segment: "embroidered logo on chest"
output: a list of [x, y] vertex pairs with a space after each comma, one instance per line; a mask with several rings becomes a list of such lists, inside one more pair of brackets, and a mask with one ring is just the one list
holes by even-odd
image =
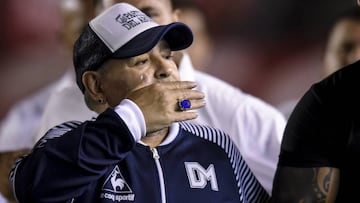
[[218, 186], [214, 165], [210, 164], [207, 169], [203, 167], [197, 162], [184, 162], [189, 182], [191, 188], [198, 188], [202, 189], [205, 188], [208, 183], [210, 183], [211, 189], [214, 191], [219, 191]]
[[134, 201], [135, 199], [135, 194], [133, 194], [132, 190], [127, 183], [122, 175], [118, 166], [115, 166], [113, 170], [104, 183], [103, 188], [102, 187], [103, 192], [101, 193], [100, 198], [108, 199], [114, 201], [118, 202], [121, 201]]

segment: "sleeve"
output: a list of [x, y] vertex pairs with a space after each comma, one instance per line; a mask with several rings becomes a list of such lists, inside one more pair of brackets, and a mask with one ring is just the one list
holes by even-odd
[[[126, 110], [126, 106], [134, 105], [130, 100], [127, 105], [120, 106], [114, 109], [109, 109], [99, 115], [97, 119], [93, 121], [87, 121], [83, 123], [72, 122], [68, 122], [49, 130], [45, 136], [38, 142], [30, 154], [18, 160], [10, 174], [10, 178], [15, 196], [19, 202], [65, 202], [84, 193], [91, 184], [95, 184], [102, 175], [106, 172], [107, 166], [115, 164], [122, 160], [145, 132], [143, 120], [132, 122], [134, 118], [143, 115], [135, 109], [134, 114], [131, 110]], [[138, 124], [140, 129], [136, 129], [133, 123]], [[124, 114], [124, 119], [118, 115]], [[140, 133], [140, 135], [134, 135], [131, 133]], [[125, 119], [131, 124], [127, 125]]]

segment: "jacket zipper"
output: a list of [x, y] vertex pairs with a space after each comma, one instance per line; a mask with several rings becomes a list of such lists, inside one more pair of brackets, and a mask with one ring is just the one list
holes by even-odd
[[150, 148], [153, 154], [153, 158], [154, 158], [158, 173], [159, 177], [160, 186], [161, 194], [161, 201], [162, 203], [166, 203], [165, 185], [164, 180], [163, 173], [160, 162], [160, 157], [156, 148]]

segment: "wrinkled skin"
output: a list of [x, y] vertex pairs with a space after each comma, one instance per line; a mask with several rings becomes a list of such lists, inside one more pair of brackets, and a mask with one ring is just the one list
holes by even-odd
[[110, 107], [114, 108], [124, 99], [128, 98], [137, 104], [141, 110], [144, 116], [147, 130], [147, 135], [142, 141], [151, 146], [157, 146], [167, 135], [170, 124], [174, 122], [195, 119], [198, 115], [192, 111], [180, 111], [178, 105], [179, 99], [189, 99], [192, 103], [190, 110], [200, 108], [205, 105], [204, 94], [196, 90], [193, 90], [196, 84], [192, 82], [180, 81], [178, 69], [176, 64], [173, 59], [173, 53], [168, 47], [166, 41], [161, 41], [150, 51], [141, 55], [126, 59], [113, 59], [106, 62], [96, 71], [88, 71], [84, 73], [83, 78], [84, 85], [92, 100], [97, 101], [101, 98], [101, 104], [94, 104], [102, 107], [96, 108], [98, 113], [102, 113], [106, 108]]

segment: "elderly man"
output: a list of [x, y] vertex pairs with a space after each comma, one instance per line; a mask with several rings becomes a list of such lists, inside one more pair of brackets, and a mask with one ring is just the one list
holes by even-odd
[[99, 115], [92, 120], [81, 122], [68, 122], [51, 129], [37, 144], [31, 153], [17, 162], [11, 173], [11, 180], [14, 186], [14, 193], [19, 202], [156, 202], [162, 203], [169, 202], [269, 202], [269, 196], [255, 177], [242, 158], [240, 151], [226, 134], [217, 129], [206, 126], [190, 124], [184, 121], [196, 118], [197, 112], [191, 111], [205, 106], [204, 93], [193, 89], [197, 83], [180, 81], [178, 69], [173, 57], [173, 51], [184, 49], [191, 45], [193, 38], [191, 30], [184, 23], [172, 23], [165, 25], [159, 25], [131, 4], [120, 3], [112, 6], [91, 21], [77, 40], [74, 47], [74, 62], [77, 84], [84, 95], [86, 105]]

